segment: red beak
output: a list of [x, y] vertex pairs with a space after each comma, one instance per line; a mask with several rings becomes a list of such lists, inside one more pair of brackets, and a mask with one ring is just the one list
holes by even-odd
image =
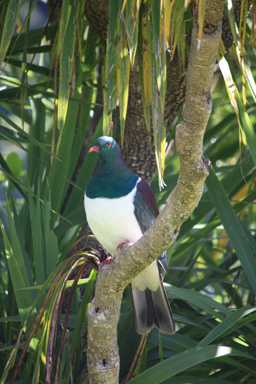
[[98, 152], [99, 148], [99, 146], [94, 146], [90, 148], [89, 151], [90, 152], [94, 152], [94, 151]]

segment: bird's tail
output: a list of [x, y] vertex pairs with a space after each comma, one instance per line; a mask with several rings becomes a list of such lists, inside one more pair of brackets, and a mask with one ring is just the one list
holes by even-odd
[[160, 331], [167, 334], [171, 334], [175, 333], [175, 324], [173, 318], [171, 309], [163, 284], [162, 279], [160, 274], [160, 283], [158, 288], [155, 292], [147, 288], [144, 291], [140, 290], [132, 285], [133, 310], [135, 327], [137, 333], [142, 334], [148, 333], [153, 327], [157, 327]]

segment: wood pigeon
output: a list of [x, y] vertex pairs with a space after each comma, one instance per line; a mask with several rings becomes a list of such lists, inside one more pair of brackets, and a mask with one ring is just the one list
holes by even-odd
[[[104, 136], [98, 138], [88, 152], [96, 152], [99, 156], [99, 167], [87, 186], [84, 199], [85, 209], [88, 223], [94, 235], [100, 243], [113, 257], [117, 256], [119, 245], [128, 242], [135, 243], [152, 224], [159, 213], [152, 190], [148, 183], [136, 175], [129, 169], [124, 160], [119, 146], [113, 138]], [[163, 284], [157, 260], [156, 260], [131, 281], [135, 330], [140, 334], [144, 334], [150, 331], [155, 325], [162, 333], [172, 334], [176, 331], [169, 302]], [[158, 260], [163, 267], [168, 267], [165, 252]]]

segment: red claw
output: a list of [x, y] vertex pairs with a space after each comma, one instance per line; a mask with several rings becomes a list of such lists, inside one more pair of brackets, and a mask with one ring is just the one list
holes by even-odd
[[104, 265], [108, 264], [111, 264], [114, 260], [114, 258], [113, 257], [109, 257], [109, 258], [101, 262], [100, 265], [101, 269]]
[[120, 243], [117, 247], [117, 249], [120, 249], [121, 250], [124, 245], [128, 243], [125, 242]]
[[122, 249], [124, 245], [128, 244], [132, 244], [129, 240], [125, 240], [127, 241], [121, 243], [117, 246], [117, 250], [121, 250]]

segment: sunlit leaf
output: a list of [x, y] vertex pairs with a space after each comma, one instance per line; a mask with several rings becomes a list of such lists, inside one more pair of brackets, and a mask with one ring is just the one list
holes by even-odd
[[235, 324], [244, 317], [247, 316], [252, 313], [256, 311], [256, 307], [252, 308], [248, 306], [246, 306], [234, 312], [229, 315], [219, 324], [210, 332], [208, 334], [205, 338], [198, 343], [198, 346], [208, 345], [214, 341], [224, 333], [227, 332], [231, 332], [234, 328]]
[[206, 0], [198, 0], [196, 1], [198, 8], [198, 43], [200, 48], [200, 42], [202, 37], [204, 21], [205, 11]]
[[68, 26], [71, 13], [72, 6], [70, 0], [64, 0], [62, 3], [60, 20], [59, 27], [58, 41], [57, 48], [57, 55], [59, 55], [61, 53], [62, 47], [65, 37]]
[[103, 98], [104, 102], [103, 115], [103, 135], [111, 135], [112, 127], [112, 111], [116, 106], [117, 97], [116, 86], [116, 68], [118, 59], [116, 47], [117, 31], [117, 17], [119, 6], [118, 8], [119, 2], [115, 0], [110, 0], [108, 10], [111, 23], [108, 24], [107, 31], [107, 37], [106, 56], [104, 70], [104, 87]]
[[246, 55], [244, 53], [244, 59], [243, 63], [244, 67], [243, 69], [244, 69], [246, 80], [250, 90], [255, 103], [256, 103], [256, 85], [255, 80], [250, 67], [250, 64]]
[[118, 49], [118, 56], [116, 69], [117, 79], [117, 90], [119, 102], [120, 125], [121, 137], [121, 145], [123, 145], [125, 126], [126, 117], [128, 102], [129, 87], [130, 67], [130, 59], [128, 51], [127, 42], [125, 31], [126, 31], [125, 25], [122, 17], [120, 16], [118, 19], [117, 29], [117, 33], [119, 37], [118, 46], [117, 51]]
[[[185, 33], [185, 29], [183, 24], [185, 23], [184, 18], [184, 1], [182, 0], [175, 0], [171, 14], [170, 31], [170, 37], [169, 39], [170, 47], [172, 51], [172, 58], [174, 55], [179, 41], [182, 39], [180, 35], [181, 33]], [[181, 55], [184, 56], [184, 53]], [[185, 49], [185, 47], [182, 48]]]
[[15, 0], [4, 3], [7, 8], [6, 10], [3, 28], [2, 31], [1, 41], [0, 46], [0, 67], [3, 62], [12, 37], [20, 11], [23, 5], [25, 4], [26, 0]]
[[[126, 29], [127, 38], [129, 49], [130, 60], [133, 67], [137, 49], [138, 40], [139, 20], [139, 12], [142, 1], [143, 0], [130, 0], [126, 2], [125, 14], [124, 12], [125, 19], [122, 21], [125, 23]], [[123, 17], [120, 18], [123, 19]]]
[[[149, 384], [155, 384], [160, 383], [169, 378], [190, 368], [210, 359], [223, 357], [228, 356], [241, 356], [248, 357], [248, 355], [236, 349], [226, 346], [222, 346], [212, 345], [208, 346], [190, 349], [189, 351], [185, 351], [168, 358], [153, 367], [150, 368], [135, 378], [130, 381], [131, 384], [141, 384], [146, 382]], [[255, 359], [252, 357], [253, 361]]]
[[242, 136], [242, 141], [245, 146], [246, 144], [246, 139], [244, 135], [244, 132], [242, 128], [239, 116], [239, 112], [236, 97], [236, 86], [233, 80], [231, 72], [228, 63], [225, 58], [224, 55], [219, 62], [219, 64], [225, 83], [232, 107], [233, 107], [236, 114], [239, 127], [239, 131], [241, 132]]
[[[175, 1], [173, 0], [167, 0], [165, 3], [164, 21], [164, 38], [166, 42], [169, 42], [170, 37], [171, 25], [171, 18], [173, 7], [175, 3]], [[186, 8], [186, 5], [185, 6]]]
[[165, 186], [163, 179], [164, 170], [165, 152], [166, 133], [164, 123], [164, 108], [166, 88], [166, 54], [165, 49], [166, 47], [164, 37], [164, 23], [163, 25], [164, 17], [164, 4], [161, 0], [161, 8], [157, 2], [152, 3], [152, 21], [153, 39], [151, 40], [152, 58], [152, 80], [151, 78], [152, 86], [152, 123], [153, 127], [154, 141], [159, 182], [159, 188], [161, 189]]
[[243, 132], [244, 132], [247, 140], [248, 146], [249, 146], [254, 163], [256, 166], [256, 138], [255, 131], [252, 124], [249, 116], [244, 106], [240, 95], [238, 90], [236, 88], [236, 97], [238, 105], [239, 115], [240, 120]]

